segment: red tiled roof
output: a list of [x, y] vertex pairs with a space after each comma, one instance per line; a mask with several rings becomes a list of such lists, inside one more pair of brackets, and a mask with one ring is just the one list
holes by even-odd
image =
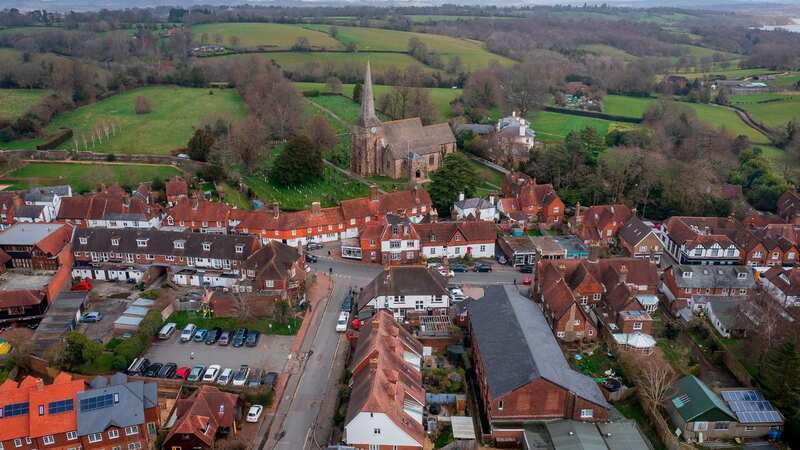
[[601, 236], [601, 232], [608, 227], [612, 227], [615, 236], [618, 231], [633, 215], [631, 209], [627, 206], [623, 204], [615, 204], [611, 205], [594, 205], [580, 211], [580, 223], [577, 215], [571, 222], [575, 228], [575, 232], [581, 239], [589, 241], [598, 241], [608, 236]]
[[36, 290], [15, 290], [13, 291], [0, 291], [0, 308], [23, 307], [37, 305], [44, 301], [45, 297], [44, 291]]
[[193, 222], [197, 224], [204, 222], [211, 224], [218, 222], [227, 226], [230, 209], [225, 203], [205, 201], [207, 200], [182, 198], [170, 210], [168, 214], [173, 217], [174, 223], [177, 226], [181, 221], [185, 224]]
[[[33, 438], [40, 437], [45, 435], [62, 433], [77, 430], [77, 393], [85, 390], [85, 381], [78, 379], [74, 380], [68, 373], [60, 373], [51, 385], [44, 385], [40, 379], [27, 376], [19, 385], [8, 379], [0, 388], [3, 393], [0, 397], [0, 408], [9, 404], [29, 402], [29, 414], [19, 416], [3, 418], [0, 430], [0, 441], [4, 441], [27, 436]], [[73, 410], [50, 414], [48, 406], [49, 402], [73, 399]], [[39, 406], [43, 406], [43, 415], [38, 414]]]
[[71, 241], [72, 235], [72, 226], [65, 224], [55, 230], [39, 241], [36, 245], [40, 250], [49, 256], [54, 256], [61, 252], [65, 245]]
[[166, 182], [165, 187], [165, 192], [167, 197], [170, 198], [180, 196], [188, 196], [189, 191], [187, 182], [184, 178], [179, 176], [175, 176]]
[[214, 441], [218, 427], [227, 427], [232, 428], [239, 406], [239, 395], [223, 392], [214, 386], [202, 385], [192, 395], [185, 399], [176, 400], [176, 414], [178, 418], [175, 425], [170, 431], [166, 439], [169, 440], [174, 434], [192, 434], [210, 446]]

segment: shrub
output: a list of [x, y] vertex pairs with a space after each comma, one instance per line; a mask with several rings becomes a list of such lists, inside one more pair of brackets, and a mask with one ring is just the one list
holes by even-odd
[[319, 97], [320, 95], [320, 91], [315, 89], [313, 90], [303, 91], [302, 94], [305, 97]]

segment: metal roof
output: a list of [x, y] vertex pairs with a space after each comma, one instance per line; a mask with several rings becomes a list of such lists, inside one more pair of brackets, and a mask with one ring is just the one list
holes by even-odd
[[129, 306], [123, 313], [123, 315], [134, 316], [140, 316], [144, 317], [149, 311], [149, 308], [140, 306]]
[[618, 450], [651, 450], [650, 444], [642, 434], [633, 420], [618, 421], [605, 423], [598, 423], [597, 426], [603, 438], [609, 449]]
[[49, 224], [25, 223], [23, 224], [15, 224], [8, 229], [0, 233], [0, 245], [34, 245], [63, 226], [63, 224]]
[[581, 422], [570, 420], [560, 420], [552, 422], [546, 422], [545, 425], [552, 441], [555, 450], [608, 450], [608, 449], [594, 424], [585, 422]]
[[135, 316], [131, 316], [121, 315], [116, 321], [115, 319], [114, 325], [133, 326], [137, 326], [143, 321], [143, 317]]
[[475, 440], [476, 438], [474, 423], [472, 417], [464, 416], [453, 416], [450, 418], [454, 439], [464, 439]]

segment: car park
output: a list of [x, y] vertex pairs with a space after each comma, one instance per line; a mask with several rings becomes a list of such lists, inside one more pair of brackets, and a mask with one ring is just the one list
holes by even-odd
[[177, 364], [173, 363], [167, 363], [162, 366], [157, 375], [158, 379], [159, 378], [169, 379], [174, 378], [177, 368]]
[[136, 358], [131, 364], [128, 368], [126, 372], [130, 375], [137, 375], [146, 370], [151, 362], [146, 358]]
[[235, 386], [244, 386], [246, 382], [250, 372], [250, 368], [246, 365], [242, 365], [239, 369], [234, 376], [232, 384]]
[[156, 377], [158, 374], [160, 369], [162, 368], [163, 364], [159, 363], [152, 363], [151, 365], [147, 367], [146, 371], [143, 374], [144, 376], [149, 377]]
[[101, 318], [103, 317], [101, 313], [96, 311], [94, 312], [90, 312], [85, 314], [80, 317], [79, 321], [82, 323], [94, 323], [98, 322], [103, 319]]
[[247, 328], [240, 328], [236, 330], [236, 331], [233, 337], [232, 342], [233, 347], [240, 347], [244, 345], [245, 340], [247, 336]]
[[348, 329], [347, 328], [349, 317], [349, 313], [345, 311], [341, 311], [339, 315], [335, 328], [336, 332], [344, 332]]
[[197, 329], [195, 325], [190, 323], [185, 326], [182, 331], [180, 337], [180, 341], [183, 342], [187, 342], [191, 341], [195, 333], [196, 329]]
[[216, 343], [222, 331], [220, 328], [214, 328], [208, 332], [207, 336], [204, 341], [206, 345], [212, 345]]
[[195, 333], [193, 340], [196, 342], [204, 342], [208, 334], [208, 330], [204, 329], [198, 329]]
[[222, 331], [217, 342], [218, 345], [222, 346], [226, 346], [230, 344], [231, 336], [231, 332], [229, 331]]
[[518, 271], [521, 273], [533, 274], [533, 266], [529, 265], [522, 265], [518, 267]]
[[252, 405], [248, 411], [246, 421], [252, 423], [257, 423], [263, 410], [263, 405]]
[[202, 378], [205, 371], [205, 366], [201, 365], [195, 365], [191, 370], [187, 378], [187, 381], [192, 382], [197, 382]]
[[187, 367], [179, 367], [175, 372], [175, 378], [180, 379], [186, 380], [191, 372], [191, 368]]
[[221, 365], [211, 364], [206, 370], [201, 381], [211, 383], [215, 382], [221, 370]]
[[222, 385], [226, 385], [230, 383], [233, 373], [233, 369], [229, 368], [224, 368], [220, 374], [217, 379], [217, 384]]
[[262, 370], [257, 368], [253, 368], [248, 378], [246, 385], [249, 388], [256, 388], [260, 386], [261, 382]]
[[257, 345], [260, 334], [260, 332], [256, 330], [251, 330], [247, 333], [246, 337], [245, 344], [248, 347], [254, 347]]
[[164, 325], [159, 332], [159, 336], [158, 334], [159, 339], [164, 340], [169, 339], [176, 330], [176, 328], [177, 328], [175, 323], [170, 322]]
[[474, 272], [492, 272], [492, 266], [488, 264], [484, 263], [479, 263], [474, 266]]
[[278, 376], [278, 372], [267, 372], [262, 375], [261, 384], [270, 388], [270, 389], [274, 389], [277, 381]]

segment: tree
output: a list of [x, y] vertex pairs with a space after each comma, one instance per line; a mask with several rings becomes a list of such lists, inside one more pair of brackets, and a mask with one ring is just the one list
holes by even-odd
[[311, 50], [311, 44], [307, 37], [302, 36], [297, 38], [293, 45], [291, 49], [294, 51], [301, 51], [306, 52]]
[[434, 123], [438, 118], [438, 112], [432, 101], [428, 90], [420, 88], [412, 88], [404, 86], [394, 86], [390, 91], [379, 98], [378, 102], [378, 106], [381, 111], [387, 115], [395, 119], [400, 119], [418, 117], [422, 120], [423, 124], [427, 124]]
[[363, 88], [362, 83], [357, 83], [354, 85], [352, 99], [357, 103], [361, 104], [362, 90]]
[[210, 128], [208, 126], [197, 129], [188, 143], [188, 154], [191, 159], [198, 161], [207, 161], [209, 152], [216, 141], [216, 139]]
[[249, 299], [243, 295], [239, 293], [233, 294], [234, 308], [237, 314], [237, 318], [242, 321], [247, 321], [251, 320], [255, 317], [253, 313]]
[[30, 331], [23, 328], [13, 328], [4, 333], [4, 337], [12, 347], [10, 355], [12, 365], [28, 370], [30, 369], [30, 357], [33, 342], [30, 338]]
[[314, 146], [312, 142], [305, 136], [297, 136], [288, 141], [285, 147], [275, 159], [269, 175], [273, 182], [279, 185], [286, 186], [298, 186], [322, 177], [323, 171], [322, 153], [318, 147]]
[[342, 87], [342, 82], [336, 77], [329, 77], [326, 81], [326, 87], [328, 92], [337, 94], [341, 93]]
[[471, 108], [478, 108], [488, 110], [498, 105], [502, 98], [502, 92], [500, 79], [501, 75], [496, 69], [488, 68], [476, 71], [472, 73], [465, 84], [463, 93], [465, 104]]
[[232, 124], [227, 142], [227, 146], [235, 159], [242, 163], [248, 173], [252, 173], [261, 156], [267, 154], [268, 150], [268, 144], [265, 129], [262, 122], [256, 117], [251, 116], [247, 118]]
[[284, 300], [277, 300], [274, 306], [273, 315], [275, 321], [279, 324], [284, 325], [288, 324], [290, 316], [291, 309], [288, 301]]
[[518, 111], [521, 116], [525, 117], [530, 112], [540, 108], [546, 103], [553, 88], [559, 83], [563, 81], [566, 64], [562, 57], [556, 58], [548, 53], [534, 59], [530, 59], [507, 70], [503, 82], [502, 87], [507, 108]]
[[800, 405], [800, 353], [795, 339], [788, 339], [782, 344], [767, 352], [764, 363], [760, 367], [759, 379], [768, 399], [787, 416], [796, 416], [798, 412], [798, 405]]
[[102, 352], [102, 346], [98, 343], [89, 339], [83, 334], [79, 332], [70, 332], [65, 337], [66, 346], [63, 354], [60, 360], [60, 366], [67, 370], [75, 371], [85, 364], [91, 364]]
[[314, 115], [307, 120], [305, 128], [305, 136], [308, 138], [312, 145], [324, 152], [328, 151], [334, 148], [337, 143], [337, 139], [335, 131], [325, 119], [318, 115]]
[[675, 374], [673, 370], [663, 359], [659, 358], [644, 357], [640, 355], [632, 356], [633, 361], [629, 362], [634, 371], [633, 377], [639, 390], [639, 395], [642, 400], [645, 407], [655, 410], [660, 406], [665, 399], [666, 395], [675, 379]]
[[149, 99], [143, 96], [136, 96], [134, 100], [134, 109], [135, 113], [139, 115], [143, 114], [147, 114], [152, 111], [152, 107], [151, 103]]
[[475, 195], [478, 185], [479, 178], [466, 156], [461, 153], [453, 153], [446, 156], [444, 160], [441, 168], [432, 174], [430, 183], [428, 189], [433, 205], [441, 215], [445, 215], [449, 213], [453, 202], [457, 200], [460, 193], [464, 193], [465, 197], [471, 197]]

